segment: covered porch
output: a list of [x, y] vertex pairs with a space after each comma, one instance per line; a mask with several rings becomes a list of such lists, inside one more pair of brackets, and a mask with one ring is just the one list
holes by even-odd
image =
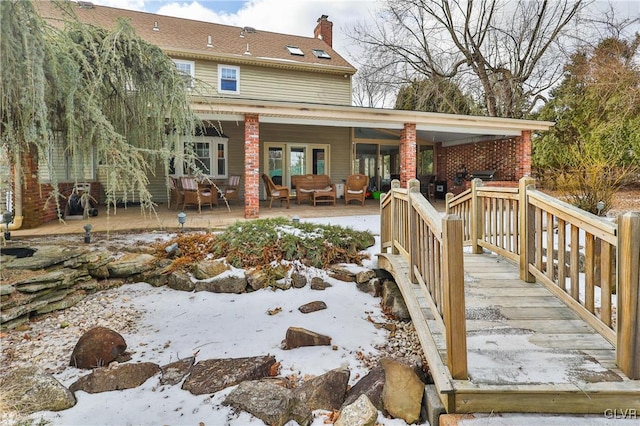
[[[533, 132], [547, 130], [554, 123], [522, 120], [320, 104], [230, 99], [193, 98], [191, 107], [199, 117], [211, 126], [212, 134], [203, 136], [212, 139], [200, 146], [210, 167], [208, 175], [215, 181], [227, 180], [232, 176], [240, 176], [239, 202], [243, 205], [242, 219], [262, 217], [270, 213], [263, 208], [266, 192], [260, 176], [264, 173], [280, 178], [282, 185], [291, 187], [291, 177], [300, 174], [327, 174], [335, 185], [344, 183], [349, 175], [359, 173], [369, 176], [371, 192], [388, 190], [392, 179], [398, 179], [404, 188], [411, 178], [425, 180], [424, 194], [443, 199], [447, 192], [458, 193], [464, 191], [474, 171], [495, 169], [494, 181], [513, 182], [531, 173], [531, 136]], [[46, 180], [39, 182], [37, 161], [26, 161], [22, 175], [27, 179], [21, 183], [22, 190], [14, 189], [14, 218], [24, 218], [23, 228], [39, 227], [43, 223], [56, 221], [55, 203], [45, 202], [53, 190]], [[158, 164], [156, 171], [149, 179], [148, 189], [156, 203], [165, 203], [169, 195], [164, 165]], [[104, 191], [106, 187], [107, 165], [96, 164], [90, 175], [79, 180], [92, 182], [92, 193], [104, 212]], [[180, 161], [176, 161], [170, 176], [185, 175]], [[62, 195], [68, 195], [68, 190], [59, 188]], [[68, 175], [68, 185], [73, 185], [73, 178]]]
[[260, 200], [265, 198], [260, 176], [265, 172], [276, 178], [285, 186], [291, 186], [291, 177], [300, 174], [329, 174], [333, 183], [343, 182], [349, 174], [360, 173], [369, 176], [371, 191], [388, 191], [392, 179], [398, 179], [404, 188], [412, 178], [427, 178], [433, 187], [433, 195], [463, 192], [473, 171], [493, 169], [495, 180], [515, 182], [531, 173], [531, 136], [533, 132], [548, 130], [554, 123], [500, 118], [318, 104], [226, 99], [213, 101], [205, 98], [193, 100], [192, 106], [200, 118], [211, 123], [219, 123], [224, 133], [231, 136], [229, 140], [230, 154], [233, 160], [229, 167], [231, 173], [243, 175], [244, 218], [255, 218], [261, 216]]

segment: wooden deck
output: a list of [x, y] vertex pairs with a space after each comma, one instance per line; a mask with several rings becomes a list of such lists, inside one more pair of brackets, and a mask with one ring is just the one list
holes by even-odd
[[435, 307], [423, 286], [410, 283], [408, 264], [404, 256], [382, 253], [379, 259], [380, 266], [392, 273], [406, 301], [442, 402], [449, 413], [507, 412], [534, 413], [577, 413], [602, 414], [606, 410], [619, 409], [640, 411], [640, 380], [630, 380], [617, 368], [615, 348], [589, 325], [541, 284], [520, 281], [518, 267], [503, 258], [486, 252], [482, 254], [464, 254], [468, 372], [469, 380], [454, 380], [448, 370], [444, 326], [441, 316], [433, 314]]

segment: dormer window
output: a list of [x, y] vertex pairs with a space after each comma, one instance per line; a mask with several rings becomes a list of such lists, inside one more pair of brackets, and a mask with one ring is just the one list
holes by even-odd
[[315, 56], [319, 58], [326, 59], [331, 59], [331, 56], [325, 51], [321, 49], [313, 49], [312, 51]]
[[291, 55], [304, 56], [304, 52], [298, 47], [297, 46], [287, 45], [286, 47], [288, 51], [289, 51]]
[[174, 58], [174, 62], [178, 71], [181, 75], [185, 81], [186, 87], [190, 88], [194, 87], [195, 73], [195, 61], [175, 60]]

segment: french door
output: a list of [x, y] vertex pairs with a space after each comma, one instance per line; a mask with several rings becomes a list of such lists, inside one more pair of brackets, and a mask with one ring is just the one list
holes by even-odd
[[291, 176], [305, 174], [329, 174], [329, 145], [311, 144], [283, 143], [265, 143], [265, 172], [271, 177], [275, 184], [279, 184], [291, 187]]

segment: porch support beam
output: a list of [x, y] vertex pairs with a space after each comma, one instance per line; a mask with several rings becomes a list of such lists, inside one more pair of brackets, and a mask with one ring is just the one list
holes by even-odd
[[416, 178], [417, 174], [417, 164], [416, 157], [417, 153], [416, 130], [416, 123], [405, 123], [400, 135], [400, 177], [401, 187], [406, 188], [410, 179]]
[[520, 180], [521, 178], [531, 176], [532, 150], [532, 130], [522, 130], [521, 135], [518, 139], [516, 157], [516, 162], [515, 179]]
[[259, 165], [259, 147], [260, 143], [259, 132], [259, 114], [245, 114], [244, 119], [245, 140], [244, 147], [245, 170], [244, 171], [244, 203], [245, 201], [244, 216], [247, 219], [259, 218], [259, 184], [260, 180]]

